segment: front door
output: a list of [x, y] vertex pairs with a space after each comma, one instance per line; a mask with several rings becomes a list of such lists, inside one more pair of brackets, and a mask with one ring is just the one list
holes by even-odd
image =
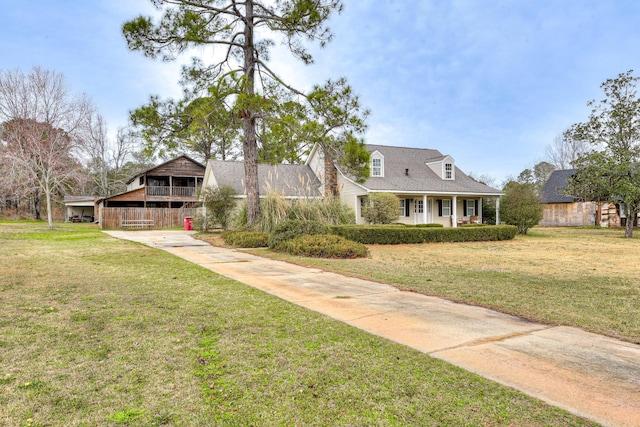
[[414, 199], [414, 220], [416, 224], [424, 223], [424, 203], [423, 199]]

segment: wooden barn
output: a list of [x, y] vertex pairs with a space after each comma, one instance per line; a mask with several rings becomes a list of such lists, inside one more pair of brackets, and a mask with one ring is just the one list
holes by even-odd
[[596, 225], [604, 227], [615, 227], [626, 226], [626, 217], [620, 215], [620, 206], [614, 203], [599, 204], [594, 202], [585, 202], [577, 201], [574, 197], [564, 194], [568, 184], [568, 180], [574, 173], [574, 168], [565, 170], [556, 170], [551, 174], [542, 191], [543, 218], [539, 224], [541, 226], [585, 226]]

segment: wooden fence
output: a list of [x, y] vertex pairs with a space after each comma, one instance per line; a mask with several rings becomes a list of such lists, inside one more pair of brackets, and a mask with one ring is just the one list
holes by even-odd
[[194, 217], [200, 208], [102, 208], [100, 214], [100, 227], [108, 229], [119, 228], [138, 228], [157, 229], [166, 228], [183, 227], [185, 217]]

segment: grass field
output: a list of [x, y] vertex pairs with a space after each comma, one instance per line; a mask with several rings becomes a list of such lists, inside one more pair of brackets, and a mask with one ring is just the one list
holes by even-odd
[[514, 240], [496, 242], [448, 243], [409, 245], [370, 245], [370, 258], [350, 260], [299, 258], [258, 250], [259, 254], [356, 276], [394, 284], [399, 287], [470, 304], [482, 306], [547, 324], [576, 326], [589, 331], [640, 344], [640, 239], [637, 234], [631, 239], [623, 238], [624, 230], [567, 228], [532, 228], [526, 236], [517, 236]]
[[0, 426], [126, 426], [297, 425], [546, 426], [595, 425], [414, 350], [376, 337], [225, 278], [156, 249], [111, 238], [88, 224], [60, 224], [52, 232], [42, 223], [0, 222]]

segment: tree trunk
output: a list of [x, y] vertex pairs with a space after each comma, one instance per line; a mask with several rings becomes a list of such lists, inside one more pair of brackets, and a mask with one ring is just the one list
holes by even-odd
[[629, 209], [629, 211], [627, 214], [625, 230], [625, 238], [632, 238], [633, 236], [633, 228], [635, 220], [638, 214], [635, 210]]
[[47, 188], [45, 192], [46, 192], [46, 198], [47, 216], [49, 229], [51, 230], [53, 229], [52, 210], [51, 195], [51, 191]]
[[[245, 184], [247, 200], [247, 224], [249, 228], [254, 228], [259, 219], [260, 212], [256, 134], [256, 123], [254, 112], [250, 111], [242, 111], [244, 137], [243, 146], [245, 177]], [[244, 55], [244, 72], [246, 79], [246, 83], [245, 93], [248, 99], [251, 100], [255, 91], [254, 85], [255, 79], [255, 51], [253, 35], [254, 26], [253, 4], [253, 0], [247, 0], [245, 4]]]
[[244, 157], [245, 182], [247, 201], [247, 225], [252, 228], [258, 223], [260, 212], [258, 174], [257, 149], [255, 131], [255, 119], [244, 119], [244, 141], [243, 145]]
[[34, 219], [39, 220], [41, 220], [41, 215], [40, 202], [41, 204], [40, 196], [40, 192], [39, 190], [35, 190], [33, 196], [32, 195], [33, 205], [33, 209]]

